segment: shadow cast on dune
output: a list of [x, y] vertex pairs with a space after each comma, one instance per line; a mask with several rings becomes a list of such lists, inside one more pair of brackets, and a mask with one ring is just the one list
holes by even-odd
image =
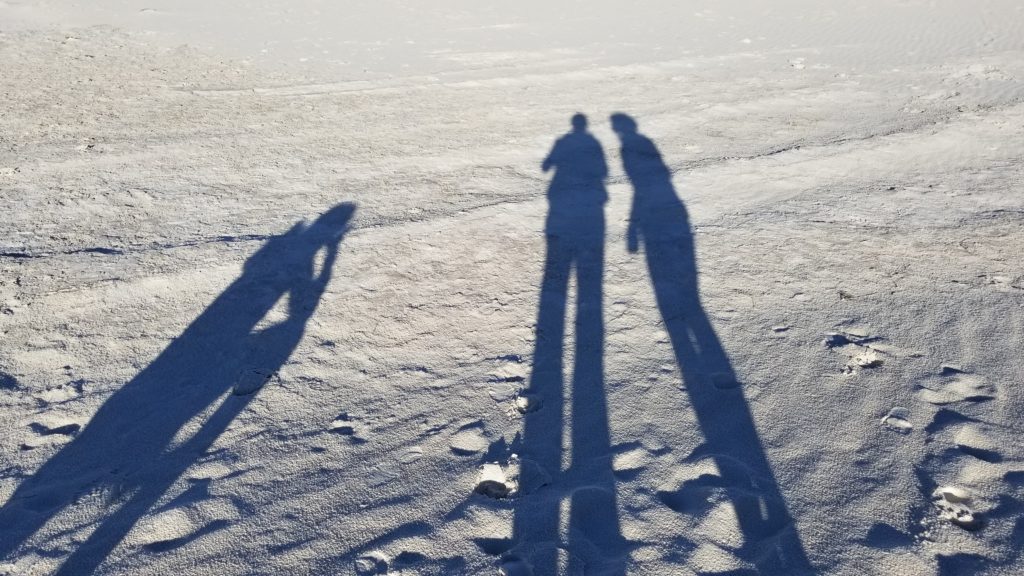
[[[56, 574], [67, 576], [92, 573], [191, 464], [204, 453], [250, 403], [262, 385], [287, 361], [299, 342], [329, 282], [340, 242], [355, 209], [347, 203], [331, 208], [310, 225], [299, 223], [286, 233], [270, 239], [246, 261], [242, 275], [223, 291], [154, 361], [105, 401], [81, 433], [21, 484], [0, 511], [0, 558], [10, 558], [39, 530], [87, 491], [104, 490], [113, 500], [87, 539], [73, 550]], [[260, 323], [282, 298], [287, 298], [287, 318], [261, 329]], [[196, 431], [181, 439], [183, 427], [202, 419]]]
[[705, 441], [689, 458], [694, 461], [711, 458], [719, 475], [699, 477], [683, 485], [678, 491], [659, 494], [663, 502], [683, 514], [698, 514], [712, 493], [730, 500], [744, 541], [741, 547], [733, 551], [737, 557], [756, 567], [757, 573], [785, 576], [813, 573], [762, 446], [751, 412], [730, 362], [704, 310], [700, 298], [694, 240], [685, 206], [676, 193], [670, 172], [653, 141], [639, 133], [634, 118], [622, 113], [611, 116], [613, 129], [620, 139], [623, 167], [635, 191], [627, 231], [627, 249], [633, 253], [643, 249], [658, 306], [684, 380], [689, 402]]

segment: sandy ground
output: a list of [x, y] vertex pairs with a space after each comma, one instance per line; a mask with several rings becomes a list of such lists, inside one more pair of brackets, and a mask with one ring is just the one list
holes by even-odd
[[[488, 11], [462, 1], [431, 11], [397, 2], [332, 5], [235, 0], [228, 3], [0, 2], [0, 536], [0, 574], [650, 574], [1009, 575], [1024, 572], [1024, 395], [1024, 234], [1024, 10], [1010, 2], [924, 3], [659, 4], [625, 13], [611, 5], [528, 3]], [[550, 155], [577, 112], [590, 122]], [[612, 131], [613, 113], [629, 114], [637, 131]], [[566, 177], [597, 172], [586, 186]]]

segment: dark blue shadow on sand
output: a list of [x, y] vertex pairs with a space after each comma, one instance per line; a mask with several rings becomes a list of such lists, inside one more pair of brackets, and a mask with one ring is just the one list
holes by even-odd
[[[515, 565], [530, 564], [534, 576], [574, 573], [624, 575], [624, 560], [629, 550], [619, 531], [603, 365], [604, 330], [602, 312], [603, 271], [607, 164], [600, 144], [587, 130], [585, 116], [578, 114], [572, 120], [573, 129], [557, 141], [541, 168], [555, 171], [548, 190], [549, 211], [545, 228], [547, 248], [539, 305], [533, 368], [525, 395], [533, 404], [524, 416], [521, 453], [520, 500], [516, 503], [513, 533], [515, 549], [506, 559], [507, 571], [516, 571]], [[575, 346], [571, 380], [568, 391], [562, 377], [570, 278], [576, 275]], [[571, 414], [567, 467], [563, 471], [563, 412]], [[567, 541], [560, 535], [562, 496], [569, 496]], [[563, 406], [566, 391], [571, 398], [571, 406]]]
[[[283, 235], [272, 237], [246, 261], [243, 274], [222, 292], [154, 361], [105, 401], [82, 432], [21, 484], [0, 511], [0, 558], [12, 558], [41, 527], [85, 493], [102, 490], [112, 495], [111, 511], [98, 520], [95, 530], [68, 557], [56, 574], [67, 576], [92, 573], [194, 461], [205, 453], [256, 395], [261, 386], [285, 363], [299, 342], [329, 282], [341, 240], [356, 207], [345, 202], [324, 213], [310, 225], [299, 223]], [[258, 331], [257, 325], [284, 295], [288, 295], [287, 318]], [[186, 423], [209, 410], [198, 430], [179, 443], [171, 443]]]
[[627, 249], [634, 253], [643, 248], [654, 293], [684, 381], [689, 403], [704, 437], [704, 443], [688, 457], [692, 460], [711, 458], [720, 474], [716, 476], [703, 476], [685, 484], [676, 491], [658, 493], [664, 503], [681, 513], [699, 516], [711, 493], [730, 499], [744, 540], [740, 548], [730, 551], [754, 567], [755, 574], [793, 576], [813, 573], [763, 448], [748, 404], [729, 360], [705, 312], [700, 299], [694, 240], [685, 206], [674, 190], [670, 171], [653, 141], [638, 132], [636, 120], [622, 113], [611, 116], [612, 127], [620, 139], [623, 166], [634, 190], [627, 234]]
[[[555, 170], [548, 192], [547, 251], [540, 296], [533, 367], [527, 391], [521, 446], [520, 492], [515, 503], [512, 542], [503, 552], [503, 567], [511, 575], [553, 576], [566, 574], [625, 575], [631, 547], [620, 532], [603, 361], [602, 293], [607, 165], [599, 142], [587, 132], [585, 116], [575, 115], [571, 132], [559, 139], [541, 167]], [[623, 165], [634, 191], [626, 244], [630, 252], [644, 251], [656, 300], [686, 386], [689, 403], [705, 440], [687, 459], [712, 459], [719, 474], [696, 477], [674, 491], [656, 493], [664, 505], [696, 519], [709, 512], [709, 500], [727, 500], [735, 511], [743, 544], [729, 551], [748, 566], [733, 574], [796, 576], [813, 573], [759, 438], [753, 418], [729, 360], [700, 302], [693, 235], [685, 206], [674, 190], [670, 172], [653, 142], [638, 132], [635, 120], [622, 113], [610, 118], [620, 140]], [[569, 384], [563, 379], [570, 278], [576, 281], [573, 364]], [[678, 561], [684, 563], [694, 544], [690, 534], [679, 534]]]

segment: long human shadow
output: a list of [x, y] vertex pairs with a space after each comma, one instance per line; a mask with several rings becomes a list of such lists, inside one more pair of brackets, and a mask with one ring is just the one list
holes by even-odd
[[[532, 371], [525, 395], [530, 403], [525, 414], [521, 452], [520, 497], [515, 509], [513, 535], [516, 555], [532, 567], [532, 575], [541, 576], [571, 573], [623, 575], [624, 542], [619, 529], [614, 480], [611, 468], [610, 435], [603, 369], [603, 344], [602, 291], [607, 167], [601, 145], [586, 129], [586, 118], [579, 113], [572, 118], [572, 131], [558, 139], [542, 165], [543, 171], [555, 170], [548, 191], [549, 210], [546, 222], [547, 251], [541, 288]], [[569, 284], [571, 275], [576, 274], [575, 346], [570, 389], [566, 390], [563, 376]], [[569, 405], [571, 428], [568, 438], [569, 459], [563, 458], [563, 416], [566, 393], [571, 398]], [[562, 500], [568, 495], [568, 535], [560, 532]]]
[[659, 494], [666, 503], [686, 514], [700, 514], [707, 499], [699, 497], [713, 491], [726, 494], [732, 503], [743, 539], [742, 547], [732, 551], [755, 566], [758, 573], [785, 576], [813, 573], [759, 438], [754, 421], [729, 359], [703, 309], [699, 294], [698, 275], [693, 235], [685, 206], [676, 193], [669, 171], [653, 141], [639, 133], [635, 119], [621, 112], [611, 116], [612, 127], [620, 139], [623, 167], [635, 191], [627, 231], [627, 249], [635, 253], [643, 246], [655, 296], [679, 366], [692, 407], [705, 441], [689, 458], [696, 460], [711, 458], [720, 476], [703, 476], [684, 485], [676, 492]]
[[[223, 291], [157, 358], [103, 404], [79, 435], [19, 485], [0, 511], [0, 558], [10, 557], [37, 531], [85, 492], [104, 490], [113, 497], [115, 510], [99, 520], [96, 529], [66, 559], [56, 574], [66, 576], [92, 573], [135, 525], [195, 460], [204, 453], [250, 403], [263, 383], [285, 363], [298, 343], [329, 282], [339, 244], [356, 207], [345, 202], [324, 213], [313, 224], [298, 223], [286, 233], [271, 238], [246, 261], [242, 275]], [[258, 324], [283, 297], [287, 297], [287, 318], [260, 330]], [[209, 411], [196, 432], [174, 443], [185, 424]]]

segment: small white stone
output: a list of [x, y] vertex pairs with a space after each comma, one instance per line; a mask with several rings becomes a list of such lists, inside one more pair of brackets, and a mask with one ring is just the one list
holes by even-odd
[[913, 429], [913, 425], [909, 420], [910, 413], [908, 409], [903, 407], [895, 407], [888, 412], [886, 416], [882, 418], [881, 423], [891, 429], [904, 434], [911, 432]]
[[951, 486], [945, 486], [936, 489], [932, 494], [933, 502], [939, 511], [939, 517], [968, 530], [974, 530], [981, 527], [980, 519], [969, 506], [971, 499], [971, 494], [962, 488]]
[[489, 463], [482, 466], [478, 475], [474, 491], [492, 498], [505, 498], [513, 491], [513, 487], [507, 478], [504, 471], [500, 465], [495, 463]]
[[519, 413], [523, 414], [537, 410], [540, 406], [540, 401], [535, 395], [524, 394], [520, 393], [514, 400], [514, 406]]

